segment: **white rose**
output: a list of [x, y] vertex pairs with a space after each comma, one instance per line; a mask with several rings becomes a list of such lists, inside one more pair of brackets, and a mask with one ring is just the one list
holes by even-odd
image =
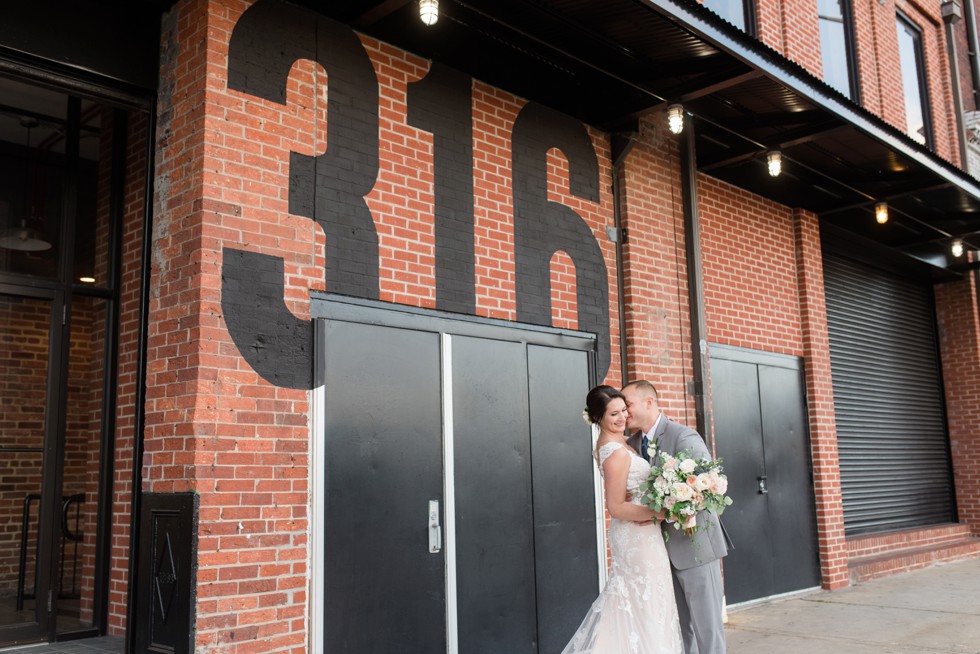
[[681, 462], [679, 466], [680, 470], [686, 474], [690, 474], [695, 470], [696, 466], [696, 462], [692, 459], [686, 459]]
[[703, 491], [707, 490], [712, 486], [712, 482], [708, 474], [702, 473], [695, 478], [694, 488], [698, 491]]
[[692, 488], [685, 483], [677, 483], [673, 485], [673, 496], [679, 501], [688, 501], [694, 496], [694, 492]]
[[728, 482], [726, 477], [720, 476], [716, 481], [712, 483], [711, 488], [711, 492], [715, 493], [719, 495], [724, 495], [727, 491]]

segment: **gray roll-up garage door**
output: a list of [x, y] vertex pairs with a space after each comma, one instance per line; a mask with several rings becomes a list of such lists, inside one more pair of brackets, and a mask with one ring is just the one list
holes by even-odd
[[864, 534], [953, 521], [955, 509], [931, 284], [926, 280], [914, 280], [824, 251], [824, 274], [846, 535]]

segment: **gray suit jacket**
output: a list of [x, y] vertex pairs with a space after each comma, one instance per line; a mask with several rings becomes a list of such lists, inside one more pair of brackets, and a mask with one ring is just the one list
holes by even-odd
[[[700, 511], [697, 517], [698, 529], [693, 536], [687, 536], [683, 530], [675, 529], [665, 521], [662, 528], [669, 531], [670, 536], [666, 546], [671, 563], [677, 570], [684, 570], [715, 561], [727, 555], [730, 546], [730, 542], [718, 516], [712, 511]], [[668, 419], [665, 415], [652, 436], [658, 451], [673, 456], [682, 451], [687, 450], [696, 458], [712, 458], [702, 438], [695, 430]], [[628, 439], [627, 443], [639, 453], [642, 434], [638, 432]]]

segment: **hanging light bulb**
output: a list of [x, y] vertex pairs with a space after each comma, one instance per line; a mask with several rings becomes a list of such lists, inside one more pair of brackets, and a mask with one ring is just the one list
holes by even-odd
[[957, 239], [952, 242], [951, 250], [954, 257], [961, 257], [964, 251], [963, 243], [961, 239]]
[[421, 21], [427, 26], [432, 26], [438, 21], [439, 15], [438, 9], [439, 5], [438, 0], [419, 0], [419, 13]]
[[886, 202], [879, 202], [875, 204], [875, 216], [877, 223], [884, 224], [888, 222], [889, 218], [888, 210], [888, 206]]
[[674, 104], [669, 106], [667, 110], [668, 126], [670, 132], [676, 135], [681, 133], [683, 131], [684, 123], [684, 110], [682, 105], [678, 104]]
[[781, 173], [781, 152], [777, 150], [767, 152], [767, 163], [769, 176], [778, 177]]
[[[0, 248], [25, 252], [42, 252], [52, 248], [52, 244], [46, 240], [43, 217], [37, 215], [33, 197], [28, 197], [29, 213], [24, 215], [0, 235]], [[38, 127], [40, 123], [37, 119], [29, 117], [23, 117], [20, 121], [21, 126], [27, 130], [26, 145], [27, 156], [31, 158], [31, 130]], [[28, 175], [31, 176], [35, 174], [29, 162], [28, 167]], [[35, 180], [31, 179], [32, 195]]]

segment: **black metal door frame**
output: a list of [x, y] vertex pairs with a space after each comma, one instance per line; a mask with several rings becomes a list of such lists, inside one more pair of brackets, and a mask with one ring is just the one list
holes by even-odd
[[[314, 468], [312, 489], [315, 503], [320, 492], [325, 492], [323, 455], [316, 450], [325, 446], [316, 442], [318, 436], [325, 433], [326, 420], [322, 414], [325, 403], [323, 353], [317, 351], [323, 341], [327, 322], [332, 320], [438, 333], [442, 343], [443, 407], [444, 432], [452, 430], [452, 390], [445, 387], [446, 374], [452, 380], [452, 338], [473, 342], [476, 338], [484, 342], [521, 343], [528, 347], [541, 346], [583, 351], [586, 355], [589, 385], [595, 381], [595, 336], [579, 332], [441, 312], [368, 300], [314, 293], [310, 312], [316, 326], [315, 347], [316, 379], [312, 415], [313, 443], [311, 447], [311, 464]], [[446, 614], [447, 622], [447, 652], [457, 652], [458, 642], [455, 590], [455, 543], [447, 542]], [[311, 609], [314, 624], [310, 647], [315, 649], [323, 645], [324, 626], [316, 622], [322, 618], [323, 607], [315, 605], [324, 597], [323, 575], [314, 569]], [[452, 451], [454, 437], [449, 436], [449, 451], [444, 452], [448, 490], [445, 494], [443, 509], [446, 531], [451, 534], [455, 528], [454, 523], [455, 490], [453, 486]], [[314, 527], [313, 550], [314, 562], [322, 555], [322, 538]], [[597, 566], [596, 582], [601, 583], [601, 575], [598, 569], [605, 561], [596, 547]], [[597, 521], [597, 531], [605, 527], [601, 521]], [[315, 504], [314, 515], [319, 515], [320, 511]], [[578, 411], [573, 418], [578, 421]]]

